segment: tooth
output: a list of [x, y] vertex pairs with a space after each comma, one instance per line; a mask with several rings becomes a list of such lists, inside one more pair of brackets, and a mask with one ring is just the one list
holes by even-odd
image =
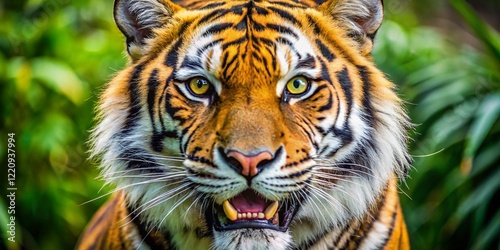
[[273, 217], [271, 222], [273, 223], [271, 224], [278, 225], [279, 225], [279, 216], [275, 216]]
[[246, 218], [246, 213], [242, 213], [241, 216], [242, 214], [242, 218]]
[[230, 204], [228, 200], [225, 200], [223, 203], [223, 209], [227, 217], [232, 221], [236, 220], [238, 214], [236, 209]]
[[257, 218], [258, 214], [257, 216], [257, 213], [252, 213], [252, 218]]
[[252, 214], [249, 212], [247, 212], [247, 218], [252, 218]]
[[265, 212], [264, 210], [265, 219], [269, 220], [270, 219], [275, 215], [278, 208], [278, 201], [276, 201], [274, 202], [266, 208]]
[[260, 212], [259, 214], [258, 212], [258, 217], [259, 219], [263, 219], [265, 217], [264, 213]]
[[237, 218], [240, 219], [242, 218], [242, 214], [240, 213], [238, 213]]

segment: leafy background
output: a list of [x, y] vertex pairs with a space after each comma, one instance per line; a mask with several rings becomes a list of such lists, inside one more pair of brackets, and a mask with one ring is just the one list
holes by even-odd
[[[412, 134], [411, 152], [415, 159], [414, 168], [406, 182], [401, 184], [401, 196], [413, 249], [500, 249], [500, 129], [500, 34], [496, 31], [500, 26], [500, 1], [469, 1], [459, 0], [433, 1], [387, 0], [386, 4], [386, 20], [378, 34], [374, 55], [377, 63], [399, 87], [399, 93], [407, 102], [407, 108], [416, 127]], [[1, 182], [6, 183], [7, 149], [7, 133], [16, 133], [16, 215], [17, 243], [6, 241], [8, 201], [6, 195], [6, 184], [1, 187], [0, 210], [1, 249], [72, 249], [86, 223], [106, 198], [95, 199], [109, 190], [97, 176], [95, 163], [87, 160], [87, 140], [92, 123], [93, 111], [97, 96], [104, 83], [127, 63], [123, 51], [123, 39], [112, 19], [112, 1], [90, 0], [20, 0], [0, 2], [0, 134]]]

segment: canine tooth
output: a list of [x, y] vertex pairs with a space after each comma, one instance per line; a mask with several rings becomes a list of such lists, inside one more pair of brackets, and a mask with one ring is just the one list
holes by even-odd
[[227, 217], [232, 221], [236, 220], [238, 215], [237, 210], [230, 204], [228, 200], [225, 200], [223, 203], [223, 209]]
[[259, 214], [258, 212], [258, 217], [259, 219], [263, 219], [265, 217], [264, 213], [260, 212]]
[[264, 210], [265, 219], [269, 220], [270, 219], [276, 214], [278, 207], [278, 201], [274, 201], [272, 204], [267, 207], [265, 211]]

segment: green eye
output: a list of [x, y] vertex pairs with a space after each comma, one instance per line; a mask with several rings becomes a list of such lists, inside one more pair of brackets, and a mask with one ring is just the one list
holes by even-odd
[[210, 88], [210, 84], [209, 81], [204, 78], [200, 77], [195, 77], [190, 80], [187, 85], [189, 89], [193, 94], [198, 95], [206, 95]]
[[306, 92], [309, 86], [309, 83], [305, 77], [301, 76], [297, 76], [288, 81], [286, 85], [286, 88], [289, 93], [293, 95], [298, 95], [302, 94]]

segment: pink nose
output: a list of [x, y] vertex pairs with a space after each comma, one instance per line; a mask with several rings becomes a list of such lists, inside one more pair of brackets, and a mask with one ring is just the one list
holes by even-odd
[[240, 165], [239, 167], [241, 170], [241, 174], [244, 176], [252, 177], [258, 174], [259, 170], [259, 163], [261, 163], [266, 160], [272, 160], [273, 156], [268, 152], [267, 151], [256, 154], [258, 155], [253, 155], [251, 156], [245, 155], [237, 151], [230, 151], [227, 155], [228, 158], [232, 158], [236, 160]]

